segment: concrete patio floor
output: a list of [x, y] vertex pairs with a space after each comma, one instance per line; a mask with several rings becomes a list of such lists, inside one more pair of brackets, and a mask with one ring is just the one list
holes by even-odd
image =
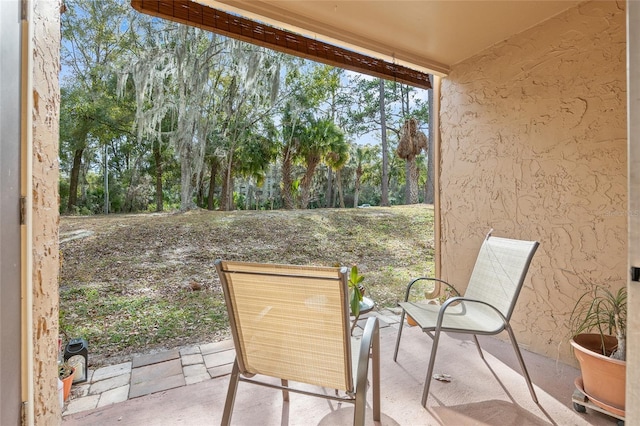
[[[571, 366], [525, 351], [523, 355], [536, 389], [539, 405], [533, 402], [510, 344], [496, 338], [479, 336], [484, 351], [486, 362], [480, 358], [472, 340], [456, 335], [442, 336], [434, 372], [451, 374], [451, 382], [433, 381], [427, 410], [419, 404], [432, 340], [414, 326], [404, 330], [397, 364], [392, 359], [398, 324], [385, 315], [379, 315], [385, 321], [381, 330], [381, 403], [382, 425], [615, 425], [617, 419], [588, 409], [586, 414], [573, 411], [571, 397], [579, 371]], [[162, 364], [176, 359], [163, 360], [163, 354], [148, 357], [133, 368], [127, 390], [130, 399], [63, 416], [63, 425], [199, 425], [220, 423], [228, 384], [230, 367], [228, 350], [217, 350], [225, 355], [216, 357], [212, 354], [201, 355], [203, 359], [209, 356], [209, 364], [203, 363], [211, 376], [190, 376], [185, 361], [191, 354], [185, 352], [179, 355], [183, 365], [182, 373], [170, 374], [176, 387], [154, 392], [151, 384], [163, 370], [169, 374], [169, 364]], [[231, 424], [245, 425], [351, 425], [353, 409], [352, 405], [291, 393], [289, 403], [283, 403], [281, 391], [240, 383]], [[138, 391], [132, 392], [136, 383], [134, 376], [144, 373], [147, 379], [137, 379]], [[370, 391], [366, 400], [372, 400]]]

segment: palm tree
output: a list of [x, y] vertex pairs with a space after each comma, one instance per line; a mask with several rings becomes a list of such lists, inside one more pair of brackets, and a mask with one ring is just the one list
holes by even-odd
[[[340, 205], [341, 208], [345, 208], [341, 177], [341, 170], [349, 160], [349, 150], [350, 146], [345, 138], [336, 138], [325, 157], [325, 161], [329, 167], [329, 171], [335, 171], [336, 175]], [[331, 200], [327, 201], [328, 207], [333, 207]], [[329, 190], [326, 195], [331, 198]], [[330, 181], [328, 185], [332, 185]]]
[[359, 202], [359, 196], [361, 185], [362, 178], [373, 159], [375, 159], [377, 153], [375, 148], [366, 144], [365, 146], [358, 146], [355, 150], [355, 159], [356, 163], [355, 176], [354, 205], [354, 207], [357, 207]]
[[339, 140], [344, 140], [344, 135], [340, 129], [329, 119], [317, 119], [312, 117], [302, 133], [299, 150], [301, 159], [306, 167], [306, 171], [300, 183], [301, 191], [300, 204], [300, 208], [305, 209], [308, 207], [309, 199], [309, 191], [316, 168], [322, 159]]

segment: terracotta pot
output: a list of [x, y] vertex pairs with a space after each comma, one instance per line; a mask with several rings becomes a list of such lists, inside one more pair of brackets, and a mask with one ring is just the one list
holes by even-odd
[[409, 315], [407, 314], [406, 316], [407, 322], [409, 326], [416, 326], [418, 325], [416, 321]]
[[[601, 354], [601, 338], [599, 334], [581, 334], [574, 337], [570, 342], [574, 349], [574, 353], [580, 365], [584, 388], [584, 392], [594, 404], [610, 412], [624, 415], [625, 405], [626, 362], [610, 358]], [[605, 346], [609, 352], [617, 346], [617, 339], [613, 336], [605, 336]]]
[[61, 379], [63, 383], [63, 400], [65, 401], [68, 399], [70, 392], [75, 372], [75, 368], [73, 372], [73, 373], [65, 378]]

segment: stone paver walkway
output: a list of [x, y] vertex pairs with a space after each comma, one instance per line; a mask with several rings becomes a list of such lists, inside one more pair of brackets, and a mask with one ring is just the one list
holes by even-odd
[[[88, 371], [88, 382], [73, 385], [69, 400], [65, 405], [63, 415], [68, 415], [121, 402], [134, 398], [178, 387], [197, 383], [214, 378], [230, 374], [235, 356], [232, 340], [191, 346], [140, 356], [134, 356], [132, 361]], [[386, 327], [399, 322], [398, 310], [382, 310], [371, 312], [362, 316], [358, 323], [359, 327], [354, 330], [354, 335], [360, 334], [368, 316], [378, 316], [380, 327]]]

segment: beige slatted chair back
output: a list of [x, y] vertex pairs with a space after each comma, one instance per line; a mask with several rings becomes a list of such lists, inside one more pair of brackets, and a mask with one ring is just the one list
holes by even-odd
[[347, 268], [336, 268], [219, 261], [216, 265], [225, 296], [235, 346], [239, 372], [246, 376], [260, 374], [350, 392], [354, 389], [351, 364], [347, 276]]
[[538, 246], [538, 242], [517, 240], [490, 236], [484, 240], [480, 250], [465, 293], [465, 298], [483, 301], [498, 309], [505, 317], [509, 321], [524, 281], [531, 260]]

